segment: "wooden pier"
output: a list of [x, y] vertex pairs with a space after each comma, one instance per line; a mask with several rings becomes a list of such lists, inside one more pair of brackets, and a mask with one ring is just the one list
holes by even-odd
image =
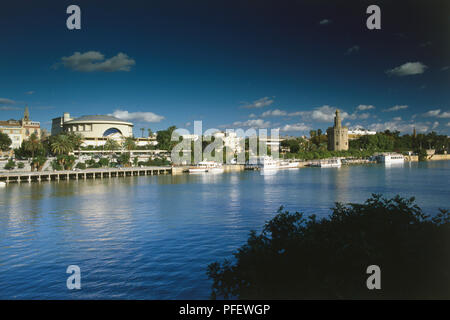
[[7, 183], [26, 183], [46, 181], [73, 180], [100, 179], [117, 177], [146, 176], [170, 174], [172, 173], [172, 167], [165, 167], [150, 167], [128, 168], [89, 169], [83, 170], [61, 171], [28, 172], [22, 172], [0, 173], [0, 181]]

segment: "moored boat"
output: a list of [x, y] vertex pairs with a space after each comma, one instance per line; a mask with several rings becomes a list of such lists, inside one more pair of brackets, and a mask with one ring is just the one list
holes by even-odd
[[199, 162], [197, 166], [190, 168], [189, 169], [189, 173], [207, 173], [205, 172], [214, 173], [223, 173], [224, 169], [222, 165], [213, 161], [201, 161], [203, 162]]
[[385, 153], [383, 154], [377, 155], [376, 159], [378, 160], [376, 161], [382, 163], [387, 164], [400, 164], [404, 163], [405, 159], [403, 155], [402, 154], [392, 153]]
[[341, 167], [342, 164], [340, 159], [338, 158], [335, 158], [331, 159], [325, 159], [315, 162], [310, 163], [310, 166], [314, 167], [327, 168], [337, 168]]

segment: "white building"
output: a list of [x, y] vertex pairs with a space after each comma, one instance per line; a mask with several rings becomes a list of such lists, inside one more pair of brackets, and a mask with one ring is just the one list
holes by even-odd
[[41, 135], [40, 122], [35, 121], [31, 121], [29, 112], [28, 107], [25, 107], [24, 115], [21, 120], [15, 120], [11, 119], [6, 121], [0, 121], [0, 132], [7, 134], [10, 138], [12, 142], [10, 148], [15, 149], [20, 147], [23, 141], [28, 139], [34, 133], [38, 138]]
[[63, 132], [74, 133], [78, 133], [82, 135], [84, 139], [84, 146], [100, 146], [104, 144], [108, 138], [121, 141], [125, 138], [133, 136], [133, 123], [124, 121], [112, 116], [104, 115], [89, 115], [76, 118], [71, 118], [69, 113], [64, 113], [63, 117], [54, 118], [52, 121], [52, 129], [51, 134], [54, 135]]
[[217, 139], [218, 138], [222, 139], [224, 147], [228, 149], [229, 151], [234, 153], [238, 153], [242, 152], [245, 147], [243, 138], [237, 136], [236, 132], [217, 132], [212, 135]]
[[22, 143], [23, 139], [22, 130], [22, 126], [20, 122], [16, 120], [9, 120], [7, 121], [0, 121], [0, 132], [4, 133], [8, 135], [12, 142], [10, 148], [15, 149], [20, 147]]

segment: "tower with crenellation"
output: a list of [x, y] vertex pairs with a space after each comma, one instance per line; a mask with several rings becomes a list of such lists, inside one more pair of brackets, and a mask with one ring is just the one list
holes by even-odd
[[349, 149], [348, 141], [348, 128], [341, 125], [340, 112], [338, 108], [335, 113], [334, 126], [327, 129], [328, 145], [328, 151], [344, 151]]

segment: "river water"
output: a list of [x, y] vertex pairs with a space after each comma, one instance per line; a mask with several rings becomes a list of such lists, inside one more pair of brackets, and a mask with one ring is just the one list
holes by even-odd
[[[275, 215], [281, 204], [288, 210], [327, 216], [335, 202], [363, 202], [373, 193], [381, 193], [386, 196], [400, 195], [406, 197], [415, 196], [417, 204], [427, 213], [433, 215], [441, 208], [450, 209], [449, 197], [450, 161], [436, 161], [423, 163], [407, 163], [400, 166], [366, 165], [324, 169], [308, 168], [280, 171], [272, 175], [262, 175], [258, 172], [243, 172], [216, 174], [116, 178], [100, 180], [47, 182], [26, 184], [11, 184], [0, 190], [0, 299], [209, 299], [211, 284], [206, 275], [206, 268], [209, 263], [231, 257], [232, 252], [245, 242], [251, 229], [260, 231], [264, 223]], [[68, 265], [79, 265], [81, 272], [81, 290], [68, 290], [66, 285]]]

